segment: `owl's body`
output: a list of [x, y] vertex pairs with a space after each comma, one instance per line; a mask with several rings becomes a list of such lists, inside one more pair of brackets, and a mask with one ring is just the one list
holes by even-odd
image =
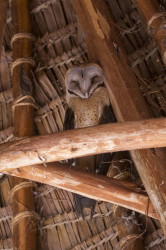
[[[112, 115], [113, 114], [111, 110], [109, 112], [110, 102], [109, 96], [105, 86], [104, 85], [104, 78], [102, 69], [96, 64], [89, 64], [78, 67], [74, 67], [68, 70], [65, 78], [66, 88], [66, 100], [68, 104], [69, 108], [66, 115], [65, 129], [80, 128], [94, 126], [108, 122], [105, 116], [109, 116], [110, 120], [109, 122], [113, 122], [114, 118]], [[104, 158], [100, 155], [95, 156], [88, 156], [76, 159], [75, 162], [76, 167], [86, 171], [95, 172], [101, 172], [97, 170], [103, 165], [100, 162], [101, 160], [107, 163], [108, 159]], [[74, 196], [75, 200], [76, 208], [77, 215], [84, 217], [83, 209], [88, 207], [91, 208], [91, 216], [93, 214], [96, 202], [94, 200], [75, 194]], [[107, 121], [102, 122], [106, 119]]]
[[103, 110], [105, 106], [109, 106], [110, 105], [110, 101], [107, 90], [105, 87], [98, 87], [92, 94], [88, 99], [83, 99], [78, 96], [72, 95], [67, 96], [67, 102], [69, 106], [72, 110], [74, 114], [74, 128], [80, 128], [98, 125], [101, 118], [103, 114]]

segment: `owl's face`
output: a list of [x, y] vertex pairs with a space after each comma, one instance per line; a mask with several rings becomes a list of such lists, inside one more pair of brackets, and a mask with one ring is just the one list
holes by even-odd
[[104, 84], [104, 79], [103, 72], [99, 65], [95, 64], [89, 64], [87, 65], [78, 67], [74, 67], [68, 70], [65, 77], [66, 90], [68, 94], [72, 94], [76, 96], [78, 96], [83, 99], [85, 99], [89, 98], [96, 89], [100, 86]]

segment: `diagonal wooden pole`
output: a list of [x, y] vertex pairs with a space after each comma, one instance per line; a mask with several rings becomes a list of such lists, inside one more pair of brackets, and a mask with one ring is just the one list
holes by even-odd
[[[14, 104], [12, 109], [13, 113], [14, 131], [14, 135], [17, 137], [23, 137], [33, 135], [33, 121], [34, 113], [33, 109], [34, 101], [32, 97], [32, 89], [31, 74], [32, 66], [34, 63], [31, 57], [31, 48], [32, 38], [29, 11], [29, 0], [12, 0], [11, 4], [13, 25], [14, 35], [11, 40], [11, 44], [13, 51], [13, 62], [11, 70], [12, 72], [12, 82], [13, 88]], [[12, 177], [11, 182], [13, 188], [11, 192], [12, 207], [13, 213], [13, 248], [21, 250], [29, 250], [27, 249], [36, 250], [37, 224], [36, 215], [34, 211], [35, 209], [34, 199], [33, 192], [33, 184], [20, 178]]]
[[132, 183], [126, 182], [122, 180], [118, 180], [111, 178], [86, 172], [73, 168], [72, 168], [67, 165], [57, 162], [53, 162], [55, 163], [51, 163], [36, 165], [20, 168], [19, 171], [17, 169], [7, 172], [11, 175], [17, 176], [50, 185], [59, 188], [67, 190], [93, 199], [106, 201], [115, 204], [125, 207], [149, 216], [154, 218], [158, 218], [151, 203], [149, 200], [148, 196], [141, 194], [141, 190], [137, 186], [137, 185]]
[[[118, 31], [107, 5], [105, 1], [99, 0], [72, 0], [72, 2], [79, 20], [81, 26], [85, 33], [85, 38], [88, 50], [88, 53], [90, 61], [98, 62], [103, 69], [107, 82], [107, 86], [111, 99], [112, 104], [118, 121], [123, 121], [147, 119], [151, 116], [141, 92], [137, 84], [137, 79], [128, 64], [128, 59], [118, 35]], [[150, 149], [148, 150], [139, 150], [131, 151], [131, 154], [141, 178], [144, 185], [159, 217], [160, 222], [166, 236], [166, 232], [166, 170], [165, 166], [166, 158], [166, 152], [162, 149]], [[120, 49], [117, 51], [116, 46]]]

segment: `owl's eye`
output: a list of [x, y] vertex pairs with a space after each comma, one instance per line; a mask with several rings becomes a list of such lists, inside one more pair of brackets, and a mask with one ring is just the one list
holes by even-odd
[[103, 82], [103, 77], [99, 76], [94, 76], [93, 78], [92, 76], [91, 82], [92, 80], [92, 84], [102, 84]]
[[91, 79], [92, 83], [93, 84], [97, 83], [99, 79], [98, 78], [100, 77], [97, 76], [95, 76]]
[[78, 82], [76, 81], [71, 81], [70, 83], [70, 87], [73, 88], [75, 88], [78, 84]]

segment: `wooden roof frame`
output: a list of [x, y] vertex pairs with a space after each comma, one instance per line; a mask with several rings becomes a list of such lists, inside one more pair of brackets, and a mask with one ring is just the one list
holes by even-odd
[[[104, 71], [106, 79], [106, 84], [111, 98], [114, 111], [119, 122], [130, 121], [137, 121], [129, 123], [110, 125], [110, 131], [106, 131], [111, 134], [111, 128], [115, 128], [114, 132], [117, 136], [113, 141], [115, 146], [112, 151], [119, 147], [119, 142], [124, 143], [124, 141], [118, 140], [118, 125], [123, 126], [126, 133], [125, 147], [117, 150], [132, 150], [131, 154], [144, 185], [153, 204], [149, 203], [152, 218], [157, 217], [153, 210], [154, 206], [164, 232], [166, 236], [166, 190], [162, 183], [166, 181], [165, 165], [166, 155], [164, 149], [150, 150], [134, 150], [137, 149], [166, 146], [165, 130], [166, 118], [160, 119], [148, 120], [145, 122], [138, 121], [144, 119], [149, 119], [151, 116], [140, 91], [137, 86], [137, 81], [128, 64], [128, 61], [121, 42], [115, 39], [117, 32], [113, 24], [114, 22], [109, 13], [104, 3], [100, 0], [72, 0], [81, 25], [86, 32], [86, 41], [88, 49], [88, 54], [91, 61], [99, 63], [102, 67]], [[15, 128], [19, 136], [28, 136], [32, 135], [33, 127], [32, 121], [33, 117], [33, 109], [31, 105], [27, 108], [16, 107], [15, 111], [17, 114], [17, 122], [19, 121], [21, 125], [17, 124]], [[30, 167], [26, 167], [22, 169], [9, 172], [12, 175], [30, 179], [35, 181], [39, 181], [49, 184], [49, 180], [44, 179], [44, 175], [52, 171], [52, 167], [56, 167], [56, 164], [43, 170], [43, 166], [32, 166], [39, 175], [34, 177], [32, 172], [28, 174]], [[14, 142], [0, 146], [3, 151], [0, 155], [0, 160], [7, 160], [4, 156], [8, 147], [8, 155], [22, 151], [26, 156], [26, 152], [20, 143], [32, 143], [35, 138], [27, 138], [20, 141]], [[132, 146], [138, 135], [132, 137], [132, 141], [128, 140], [128, 136], [139, 132], [139, 138], [145, 138], [144, 143], [138, 142], [133, 148]], [[29, 117], [24, 114], [30, 109], [30, 118], [27, 128], [30, 132], [22, 132], [20, 129], [25, 127], [21, 117], [25, 117], [25, 122], [26, 126]], [[142, 212], [148, 203], [148, 197], [140, 194], [139, 195], [138, 202], [142, 199], [147, 200], [139, 212]], [[39, 162], [43, 161], [43, 163], [55, 160], [61, 160], [56, 158], [50, 160], [46, 157], [41, 159], [37, 151], [36, 151]], [[81, 156], [81, 151], [79, 153], [74, 146], [70, 150], [73, 156]], [[13, 77], [18, 82], [19, 77], [18, 66], [16, 73]], [[82, 130], [78, 132], [78, 136], [88, 133], [88, 130]], [[21, 86], [15, 87], [15, 100], [19, 96], [17, 91]], [[131, 131], [126, 128], [132, 124], [137, 128], [133, 131], [131, 125]], [[115, 41], [120, 49], [119, 53], [115, 48]], [[135, 194], [132, 189], [128, 191], [130, 195]], [[15, 164], [15, 168], [24, 166], [20, 163], [20, 165]], [[93, 134], [99, 128], [92, 128]], [[99, 153], [97, 147], [92, 153]], [[106, 152], [101, 144], [101, 152]], [[45, 153], [49, 152], [50, 148], [45, 148]], [[121, 189], [122, 193], [126, 188], [122, 185]], [[18, 151], [18, 145], [21, 145], [22, 149]], [[118, 204], [123, 206], [125, 202], [125, 198], [123, 202]], [[69, 132], [64, 132], [64, 139]], [[34, 149], [32, 144], [32, 151], [28, 151], [30, 154]], [[79, 193], [79, 191], [72, 189], [72, 191]], [[90, 195], [87, 191], [83, 195]], [[129, 206], [130, 208], [134, 210], [134, 206]], [[48, 139], [53, 141], [53, 136]], [[54, 136], [58, 137], [60, 133], [58, 133]], [[110, 194], [114, 190], [110, 188]], [[148, 126], [145, 132], [144, 127]], [[109, 126], [104, 125], [104, 129]], [[83, 138], [82, 143], [86, 143]], [[73, 173], [77, 176], [77, 171]], [[34, 238], [34, 244], [33, 248], [36, 243]], [[72, 130], [69, 135], [72, 136]], [[60, 159], [66, 159], [65, 156]], [[154, 166], [157, 166], [157, 172], [156, 170]], [[96, 183], [99, 177], [96, 177]], [[163, 46], [161, 50], [163, 54]], [[111, 147], [107, 151], [111, 151]], [[88, 156], [88, 153], [83, 154]], [[21, 111], [22, 116], [19, 115]], [[25, 166], [29, 165], [28, 162]], [[151, 139], [153, 135], [153, 141]], [[80, 184], [84, 185], [85, 183]]]

